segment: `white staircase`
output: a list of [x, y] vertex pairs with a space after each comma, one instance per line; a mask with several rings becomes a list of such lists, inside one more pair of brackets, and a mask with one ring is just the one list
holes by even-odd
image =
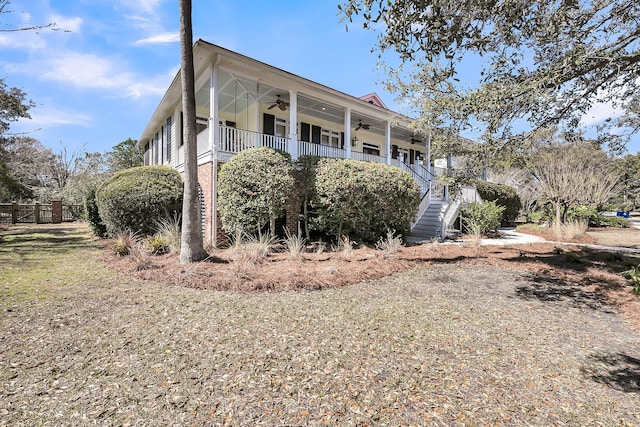
[[430, 201], [428, 208], [425, 211], [412, 227], [408, 240], [415, 243], [416, 242], [439, 240], [442, 238], [442, 222], [448, 206], [448, 201], [441, 199], [435, 199]]
[[[446, 236], [446, 230], [450, 228], [454, 223], [463, 205], [470, 202], [480, 202], [482, 201], [475, 187], [462, 186], [458, 195], [454, 198], [450, 200], [435, 198], [425, 201], [428, 205], [421, 215], [419, 214], [417, 221], [413, 224], [407, 241], [415, 243], [437, 240], [443, 240]], [[425, 198], [430, 196], [428, 193]]]

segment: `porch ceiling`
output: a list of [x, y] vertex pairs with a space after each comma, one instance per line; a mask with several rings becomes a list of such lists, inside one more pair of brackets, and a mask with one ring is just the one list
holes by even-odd
[[[219, 110], [230, 115], [238, 115], [246, 112], [247, 106], [257, 102], [264, 105], [272, 105], [279, 95], [282, 101], [289, 102], [289, 91], [262, 83], [255, 82], [227, 71], [219, 72], [218, 81], [219, 85], [218, 96]], [[344, 126], [344, 108], [306, 96], [305, 94], [298, 93], [298, 113], [324, 120]], [[352, 110], [351, 118], [352, 134], [360, 121], [364, 124], [369, 124], [369, 132], [384, 135], [386, 123], [378, 119], [374, 119], [359, 111]], [[392, 125], [391, 129], [392, 137], [410, 142], [412, 138], [423, 139], [414, 135], [412, 131], [406, 128]], [[197, 91], [196, 96], [197, 105], [209, 109], [209, 89], [206, 85]]]

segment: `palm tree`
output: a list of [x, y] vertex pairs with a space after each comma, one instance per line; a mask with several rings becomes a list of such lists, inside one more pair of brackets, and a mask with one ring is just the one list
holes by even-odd
[[179, 0], [180, 20], [181, 69], [182, 96], [184, 119], [183, 131], [184, 141], [184, 190], [181, 241], [180, 262], [184, 264], [200, 261], [208, 256], [203, 247], [203, 238], [201, 229], [200, 212], [198, 208], [197, 175], [197, 155], [196, 118], [193, 53], [192, 16], [192, 0]]

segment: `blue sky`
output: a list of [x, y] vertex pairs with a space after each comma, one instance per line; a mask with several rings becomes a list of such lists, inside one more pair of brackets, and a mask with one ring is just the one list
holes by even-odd
[[[32, 119], [20, 121], [12, 126], [12, 132], [25, 132], [57, 151], [64, 145], [69, 150], [105, 151], [127, 138], [138, 138], [179, 67], [178, 19], [178, 0], [12, 0], [10, 8], [15, 13], [0, 15], [0, 24], [24, 26], [55, 22], [60, 31], [0, 33], [0, 75], [9, 86], [24, 90], [37, 106], [31, 110]], [[339, 21], [337, 5], [339, 0], [280, 0], [273, 2], [246, 0], [193, 0], [194, 40], [200, 38], [355, 96], [376, 92], [391, 109], [400, 110], [392, 94], [387, 93], [379, 82], [382, 78], [376, 67], [379, 58], [370, 50], [375, 41], [375, 34], [350, 24], [348, 33]], [[612, 113], [605, 105], [589, 114], [589, 120], [597, 121]], [[640, 149], [640, 140], [636, 139], [628, 148], [634, 154]]]

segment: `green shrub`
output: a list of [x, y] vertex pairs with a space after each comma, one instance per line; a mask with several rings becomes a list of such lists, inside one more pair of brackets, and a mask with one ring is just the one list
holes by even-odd
[[182, 206], [183, 185], [179, 173], [174, 169], [164, 166], [143, 166], [119, 171], [100, 185], [96, 191], [96, 201], [100, 217], [106, 226], [108, 234], [112, 235], [119, 231], [130, 230], [141, 235], [152, 235], [156, 230], [156, 222], [164, 218], [169, 218], [180, 213]]
[[481, 203], [474, 202], [470, 203], [461, 210], [463, 224], [467, 231], [472, 234], [479, 237], [489, 231], [494, 230], [499, 226], [505, 207], [497, 205], [496, 201], [485, 201]]
[[495, 201], [497, 206], [502, 206], [505, 208], [501, 218], [501, 223], [506, 225], [514, 223], [522, 207], [521, 201], [514, 188], [503, 184], [492, 183], [480, 180], [474, 180], [473, 183], [476, 187], [483, 201]]
[[344, 159], [323, 159], [318, 162], [315, 178], [317, 225], [327, 233], [338, 237], [346, 234], [354, 238], [369, 242], [375, 242], [390, 229], [397, 230], [399, 234], [406, 235], [409, 231], [411, 222], [415, 217], [419, 203], [419, 186], [407, 172], [388, 165]]
[[[291, 162], [280, 153], [270, 148], [261, 147], [247, 149], [237, 154], [227, 163], [222, 166], [218, 178], [218, 208], [224, 230], [231, 233], [237, 230], [243, 230], [248, 233], [255, 234], [266, 224], [270, 222], [273, 227], [275, 221], [284, 211], [289, 195], [293, 192], [294, 181], [291, 173], [292, 167]], [[271, 232], [276, 233], [272, 228]]]
[[620, 228], [631, 228], [631, 221], [623, 217], [613, 216], [607, 216], [599, 215], [599, 225], [604, 226], [608, 226]]
[[629, 270], [622, 273], [623, 277], [624, 277], [632, 281], [633, 292], [637, 295], [640, 295], [640, 265], [636, 265]]
[[567, 210], [566, 221], [578, 221], [585, 222], [589, 226], [594, 227], [598, 227], [603, 225], [603, 216], [599, 214], [596, 208], [582, 205], [577, 206], [572, 206]]
[[84, 204], [84, 210], [86, 219], [89, 224], [91, 229], [95, 235], [101, 238], [106, 238], [108, 234], [106, 225], [103, 223], [101, 218], [99, 214], [98, 207], [96, 201], [96, 188], [91, 188], [85, 197]]

